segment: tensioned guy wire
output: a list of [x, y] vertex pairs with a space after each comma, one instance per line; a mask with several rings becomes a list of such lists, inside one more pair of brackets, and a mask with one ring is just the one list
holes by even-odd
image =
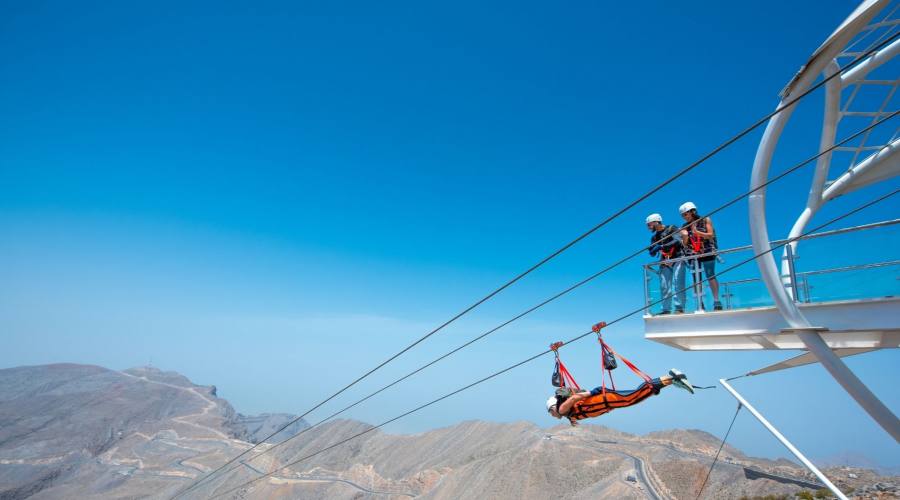
[[723, 448], [726, 443], [737, 417], [739, 412], [743, 407], [741, 403], [738, 403], [735, 413], [716, 453], [709, 470], [696, 496], [695, 500], [699, 500], [706, 485], [717, 462], [719, 456]]
[[[610, 265], [508, 320], [459, 346], [424, 365], [401, 377], [323, 419], [259, 453], [249, 459], [251, 461], [270, 452], [327, 421], [332, 419], [416, 374], [523, 317], [586, 284], [648, 250], [652, 245], [648, 245]], [[865, 133], [895, 117], [900, 111], [896, 111], [874, 123], [795, 165], [753, 189], [734, 198], [704, 215], [709, 217], [729, 207], [738, 201], [760, 190], [792, 173]], [[228, 469], [225, 473], [230, 472], [241, 465], [236, 463], [232, 468]], [[678, 234], [674, 232], [669, 238]], [[682, 229], [689, 225], [685, 224]]]
[[681, 177], [748, 134], [777, 114], [795, 104], [804, 97], [851, 68], [898, 37], [900, 33], [895, 33], [856, 58], [838, 71], [801, 93], [718, 146], [702, 157], [659, 184], [608, 217], [590, 229], [465, 309], [425, 335], [405, 347], [381, 363], [278, 429], [250, 448], [242, 452], [205, 476], [194, 481], [174, 496], [173, 500], [256, 448], [262, 443], [273, 437], [373, 373], [488, 300], [568, 249], [674, 181]]
[[[320, 450], [296, 460], [265, 474], [222, 492], [214, 494], [211, 498], [216, 498], [245, 487], [258, 481], [271, 476], [290, 467], [331, 449], [418, 411], [482, 383], [552, 352], [551, 348], [537, 354], [451, 392], [431, 401], [340, 441]], [[895, 189], [889, 193], [881, 196], [854, 209], [806, 231], [802, 234], [784, 241], [764, 251], [727, 268], [721, 272], [717, 273], [716, 277], [722, 275], [808, 235], [854, 214], [898, 194], [900, 189]], [[607, 327], [619, 322], [660, 303], [663, 299], [645, 305], [615, 319], [607, 323]], [[592, 330], [564, 342], [564, 346], [572, 343], [594, 333]], [[687, 290], [695, 285], [693, 284], [675, 293]], [[711, 278], [707, 278], [697, 282], [702, 283], [706, 282]]]

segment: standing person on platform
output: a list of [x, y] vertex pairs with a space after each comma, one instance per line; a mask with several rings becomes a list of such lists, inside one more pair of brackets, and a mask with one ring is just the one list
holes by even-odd
[[[687, 224], [686, 228], [681, 231], [683, 245], [687, 253], [700, 256], [696, 260], [702, 274], [708, 281], [714, 300], [714, 311], [722, 310], [722, 305], [719, 298], [719, 283], [715, 276], [717, 241], [715, 230], [710, 217], [699, 217], [695, 203], [688, 201], [680, 206], [679, 211]], [[700, 272], [696, 272], [694, 280], [696, 286], [702, 289]], [[698, 309], [705, 309], [701, 299], [697, 305]]]
[[651, 238], [651, 245], [649, 252], [652, 257], [659, 255], [660, 263], [659, 267], [660, 289], [662, 301], [662, 309], [660, 314], [664, 315], [672, 313], [672, 303], [674, 298], [675, 313], [680, 314], [684, 312], [685, 298], [685, 261], [670, 262], [673, 258], [682, 257], [682, 240], [677, 227], [672, 225], [667, 226], [662, 223], [661, 214], [655, 213], [648, 216], [645, 221], [648, 228], [652, 233]]

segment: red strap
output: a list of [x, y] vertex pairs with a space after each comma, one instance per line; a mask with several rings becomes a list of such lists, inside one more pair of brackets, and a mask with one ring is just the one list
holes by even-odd
[[[603, 397], [604, 402], [606, 402], [606, 386], [605, 382], [606, 372], [601, 363], [601, 393]], [[602, 359], [601, 362], [602, 364]]]
[[[600, 335], [601, 330], [607, 326], [606, 321], [602, 321], [597, 323], [592, 326], [592, 331], [598, 334], [598, 341], [600, 341], [601, 347], [601, 393], [603, 397], [604, 402], [606, 402], [606, 390], [605, 379], [607, 370], [604, 369], [602, 356], [604, 343], [603, 345], [601, 334]], [[612, 375], [610, 371], [610, 378], [612, 381]]]
[[624, 362], [634, 373], [642, 378], [647, 382], [651, 382], [653, 380], [648, 375], [643, 372], [627, 359], [619, 354], [610, 346], [604, 342], [602, 338], [598, 340], [601, 344], [603, 346]]
[[561, 340], [550, 344], [550, 349], [553, 350], [556, 358], [556, 362], [558, 366], [558, 370], [562, 379], [563, 387], [567, 387], [575, 389], [577, 391], [581, 391], [579, 386], [560, 358], [557, 350], [565, 344]]
[[564, 386], [572, 388], [580, 392], [580, 387], [565, 366], [562, 361], [557, 358], [557, 361], [559, 365], [559, 372], [561, 376]]
[[691, 234], [690, 240], [692, 248], [695, 253], [700, 253], [703, 247], [703, 242], [702, 237]]

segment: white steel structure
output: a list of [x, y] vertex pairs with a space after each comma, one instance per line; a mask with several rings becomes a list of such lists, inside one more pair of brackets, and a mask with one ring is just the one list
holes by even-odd
[[[761, 276], [779, 312], [806, 348], [865, 410], [900, 443], [900, 421], [849, 369], [825, 342], [820, 331], [828, 325], [813, 323], [799, 307], [786, 287], [771, 255], [767, 254], [756, 259]], [[894, 139], [860, 163], [852, 165], [829, 186], [825, 187], [833, 155], [825, 155], [819, 159], [805, 209], [796, 222], [791, 232], [792, 236], [800, 235], [808, 222], [824, 203], [839, 195], [900, 173], [900, 157], [896, 154], [900, 144]], [[808, 89], [819, 75], [829, 76], [839, 71], [841, 58], [852, 57], [853, 42], [861, 32], [873, 33], [885, 23], [896, 23], [892, 18], [870, 24], [890, 2], [886, 0], [868, 0], [861, 4], [818, 50], [782, 92], [782, 104], [796, 94]], [[842, 90], [858, 91], [869, 74], [895, 57], [900, 50], [900, 39], [896, 39], [850, 70], [826, 84], [825, 116], [820, 139], [820, 151], [834, 145], [838, 121], [848, 113], [839, 109]], [[797, 107], [793, 106], [772, 117], [759, 145], [751, 176], [751, 190], [766, 183], [773, 154], [786, 124]], [[757, 255], [771, 249], [766, 219], [766, 187], [749, 196], [750, 231], [754, 251]], [[889, 104], [897, 85], [896, 74], [891, 80], [871, 82], [891, 85], [891, 91], [882, 106]], [[883, 107], [877, 111], [864, 111], [877, 119], [884, 111]], [[890, 24], [885, 33], [892, 32], [896, 24]], [[797, 247], [795, 242], [788, 245], [788, 250]], [[853, 100], [848, 98], [846, 110]]]
[[[749, 197], [749, 224], [753, 251], [762, 281], [774, 305], [696, 314], [645, 317], [646, 338], [686, 350], [731, 350], [796, 349], [808, 351], [799, 357], [751, 373], [756, 374], [819, 361], [872, 418], [900, 443], [900, 421], [844, 364], [840, 357], [900, 345], [900, 297], [891, 294], [851, 300], [811, 301], [802, 299], [804, 279], [794, 271], [794, 261], [808, 224], [824, 204], [844, 194], [900, 175], [900, 140], [896, 130], [881, 139], [869, 131], [857, 141], [818, 157], [806, 205], [791, 229], [778, 267], [772, 248], [766, 217], [766, 188], [771, 162], [780, 138], [797, 105], [787, 107], [771, 118], [759, 144], [753, 166], [750, 187], [757, 190]], [[890, 63], [900, 51], [898, 5], [888, 0], [865, 0], [816, 51], [781, 93], [780, 108], [808, 89], [820, 78], [842, 73], [826, 82], [823, 121], [818, 146], [820, 152], [833, 147], [842, 121], [864, 123], [849, 132], [857, 131], [897, 110], [888, 109], [900, 83], [900, 72]], [[880, 44], [880, 48], [843, 73], [842, 68]], [[899, 264], [897, 260], [868, 265], [886, 267]], [[829, 182], [833, 164], [840, 173]]]
[[846, 496], [810, 461], [789, 441], [754, 407], [741, 395], [729, 385], [726, 380], [720, 378], [719, 383], [737, 399], [741, 406], [746, 408], [760, 423], [794, 455], [800, 462], [816, 475], [816, 476], [839, 500], [849, 500]]

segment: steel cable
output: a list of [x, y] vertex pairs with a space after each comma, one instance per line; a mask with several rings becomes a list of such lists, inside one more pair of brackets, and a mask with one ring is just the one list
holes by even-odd
[[[271, 476], [292, 466], [375, 430], [471, 388], [552, 352], [551, 348], [541, 352], [453, 391], [422, 405], [351, 436], [320, 450], [291, 462], [272, 471], [220, 493], [216, 493], [211, 498], [216, 498], [245, 487], [258, 481]], [[720, 276], [812, 233], [898, 194], [900, 189], [895, 189], [889, 193], [845, 213], [807, 231], [802, 234], [771, 247], [770, 249], [753, 256], [727, 268], [721, 272], [717, 273], [713, 278]], [[661, 302], [662, 299], [636, 309], [607, 323], [607, 327], [622, 321]], [[592, 330], [566, 341], [564, 345], [570, 344], [595, 333]], [[692, 285], [676, 292], [686, 291], [696, 285]], [[701, 284], [707, 282], [711, 278], [707, 278], [697, 282]]]
[[429, 332], [408, 345], [379, 364], [262, 439], [256, 444], [240, 453], [203, 477], [195, 480], [184, 489], [175, 494], [171, 499], [174, 500], [236, 461], [268, 440], [289, 427], [406, 352], [482, 304], [576, 244], [635, 206], [739, 140], [782, 111], [790, 107], [834, 78], [839, 76], [898, 37], [900, 33], [895, 34], [865, 52], [842, 68], [788, 101], [719, 145], [699, 159], [688, 165], [574, 239], [529, 268]]
[[[251, 461], [272, 451], [289, 441], [298, 437], [308, 431], [362, 403], [414, 375], [488, 336], [531, 313], [603, 275], [648, 250], [653, 245], [648, 245], [563, 290], [495, 327], [468, 341], [414, 370], [347, 406], [335, 412], [316, 423], [301, 430], [296, 434], [270, 447], [249, 459]], [[827, 154], [896, 116], [900, 111], [896, 111], [813, 156], [808, 158], [786, 170], [757, 187], [738, 196], [704, 215], [709, 217], [729, 207], [742, 199], [811, 163], [820, 157]], [[241, 466], [237, 464], [225, 472], [225, 474]], [[682, 229], [686, 228], [689, 224], [685, 224]]]

